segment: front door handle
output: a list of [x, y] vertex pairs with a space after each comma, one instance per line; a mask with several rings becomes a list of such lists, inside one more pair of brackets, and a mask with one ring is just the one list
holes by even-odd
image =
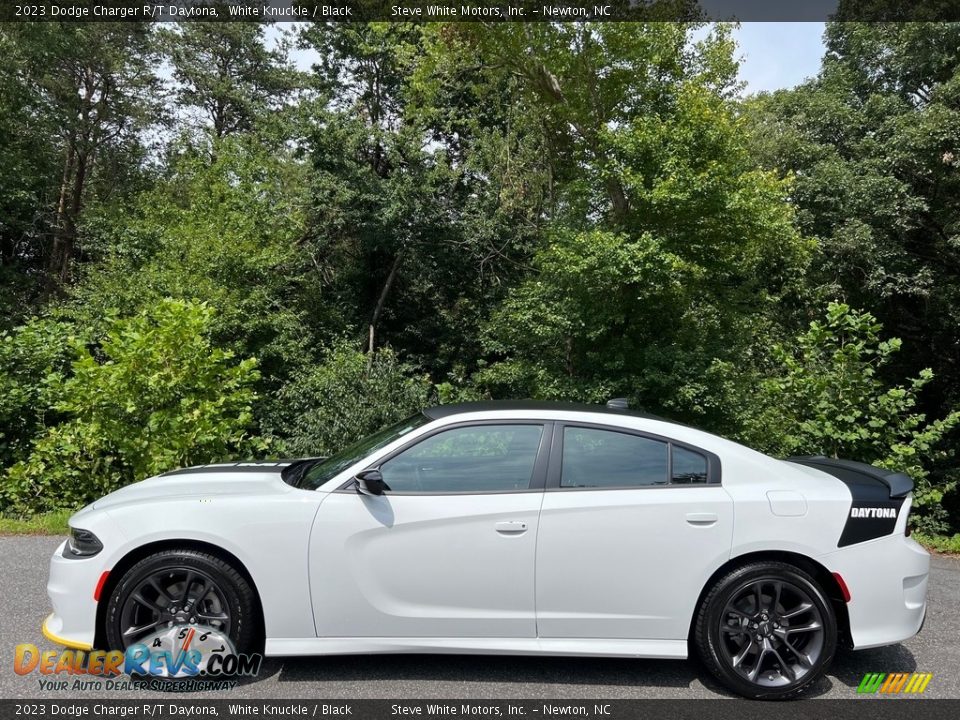
[[690, 513], [686, 514], [686, 522], [692, 525], [704, 527], [715, 524], [718, 520], [718, 516], [716, 513], [706, 512], [702, 512], [700, 513]]
[[516, 535], [525, 533], [528, 527], [526, 522], [518, 521], [503, 521], [495, 523], [495, 529], [498, 533], [506, 535]]

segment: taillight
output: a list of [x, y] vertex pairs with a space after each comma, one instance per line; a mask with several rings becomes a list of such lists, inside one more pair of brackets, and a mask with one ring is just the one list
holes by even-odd
[[851, 600], [851, 594], [847, 585], [840, 573], [834, 571], [833, 576], [840, 590], [845, 603], [849, 603]]

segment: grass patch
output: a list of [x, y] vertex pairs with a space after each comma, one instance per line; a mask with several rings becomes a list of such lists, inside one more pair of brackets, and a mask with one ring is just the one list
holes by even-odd
[[960, 554], [960, 533], [951, 536], [935, 535], [930, 535], [914, 532], [911, 537], [928, 549], [941, 553], [950, 554]]
[[0, 516], [0, 535], [64, 535], [68, 533], [67, 519], [76, 511], [66, 510], [40, 514], [29, 517], [14, 517]]

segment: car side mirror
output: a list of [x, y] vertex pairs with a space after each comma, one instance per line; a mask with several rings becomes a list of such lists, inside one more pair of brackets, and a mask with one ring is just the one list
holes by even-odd
[[384, 480], [380, 471], [376, 469], [362, 471], [355, 476], [356, 482], [356, 489], [359, 494], [370, 496], [382, 496], [386, 490], [390, 489]]

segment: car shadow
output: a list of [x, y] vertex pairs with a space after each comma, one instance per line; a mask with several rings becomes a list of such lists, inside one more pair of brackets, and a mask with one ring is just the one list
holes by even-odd
[[686, 688], [697, 680], [713, 693], [732, 697], [696, 661], [576, 657], [482, 656], [417, 654], [413, 655], [363, 655], [298, 658], [278, 658], [265, 661], [260, 677], [277, 674], [279, 682], [307, 682], [320, 680], [331, 683], [370, 682], [376, 681], [481, 683], [636, 687], [640, 686]]
[[[325, 683], [418, 682], [434, 682], [529, 685], [644, 687], [688, 688], [697, 681], [711, 694], [722, 697], [737, 697], [718, 683], [697, 660], [659, 660], [611, 658], [441, 655], [379, 655], [363, 655], [273, 658], [265, 659], [257, 678], [243, 679], [240, 684], [254, 683], [273, 677], [280, 683], [304, 683], [321, 681]], [[839, 650], [827, 675], [816, 682], [804, 694], [805, 698], [827, 695], [839, 683], [855, 692], [865, 674], [872, 672], [914, 672], [918, 665], [912, 653], [903, 644], [869, 650], [857, 651]]]
[[913, 672], [918, 666], [913, 655], [904, 645], [894, 645], [874, 649], [857, 651], [842, 649], [838, 650], [827, 674], [805, 691], [802, 697], [813, 698], [828, 694], [839, 683], [846, 688], [845, 693], [849, 693], [851, 697], [855, 696], [856, 690], [867, 673], [896, 671], [897, 672]]
[[856, 651], [845, 650], [836, 657], [830, 670], [830, 674], [845, 685], [855, 690], [867, 673], [888, 672], [914, 672], [917, 668], [917, 662], [912, 652], [905, 646], [899, 644], [872, 649]]

